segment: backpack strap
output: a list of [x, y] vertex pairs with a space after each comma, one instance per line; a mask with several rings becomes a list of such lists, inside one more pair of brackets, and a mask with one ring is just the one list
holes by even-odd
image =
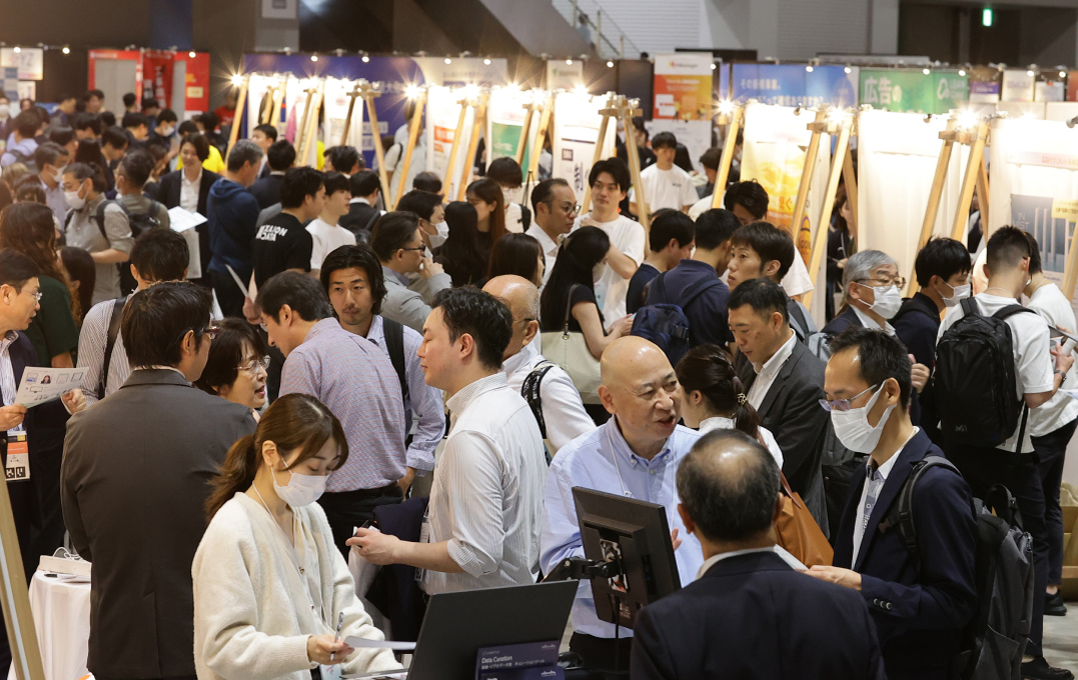
[[1034, 311], [1019, 304], [1012, 304], [997, 311], [992, 317], [993, 318], [1001, 320], [1005, 320], [1014, 314], [1024, 312], [1035, 313]]
[[128, 298], [122, 297], [114, 301], [107, 332], [107, 337], [103, 361], [102, 372], [99, 384], [98, 395], [99, 400], [104, 399], [111, 360], [111, 358], [119, 332], [123, 308]]
[[536, 365], [524, 379], [521, 389], [521, 395], [527, 402], [537, 422], [543, 439], [547, 439], [547, 433], [545, 421], [542, 409], [541, 392], [541, 384], [544, 377], [555, 365], [549, 361], [543, 361]]
[[[97, 222], [97, 225], [101, 234], [110, 248], [111, 248], [111, 243], [108, 238], [104, 223], [104, 217], [105, 211], [108, 205], [116, 201], [105, 200], [100, 203], [91, 219]], [[119, 202], [120, 207], [127, 213], [126, 208]]]
[[792, 311], [794, 316], [796, 317], [797, 327], [794, 328], [799, 340], [803, 343], [807, 341], [809, 325], [800, 304], [788, 297], [787, 307], [788, 311]]
[[522, 204], [518, 204], [521, 208], [521, 219], [522, 227], [523, 231], [527, 231], [531, 224], [532, 220], [531, 210], [526, 206]]
[[715, 277], [714, 279], [705, 276], [690, 286], [683, 292], [681, 297], [678, 301], [678, 305], [684, 310], [702, 293], [718, 285], [721, 281]]
[[666, 303], [665, 273], [661, 273], [648, 284], [646, 300], [646, 305]]
[[398, 376], [401, 386], [402, 399], [407, 402], [409, 395], [409, 384], [406, 378], [406, 369], [403, 337], [404, 333], [402, 324], [383, 316], [383, 328], [386, 346], [391, 361]]
[[374, 210], [374, 214], [369, 220], [364, 229], [369, 232], [372, 230], [373, 226], [378, 219], [382, 214], [382, 212], [376, 208]]
[[[1001, 320], [1005, 320], [1014, 314], [1026, 312], [1035, 313], [1034, 311], [1019, 304], [1012, 304], [997, 311], [992, 317]], [[1029, 411], [1029, 407], [1022, 396], [1023, 408], [1022, 419], [1016, 443], [1016, 450], [1021, 455], [1021, 449], [1026, 429]]]
[[976, 301], [973, 297], [969, 297], [963, 299], [960, 303], [965, 316], [983, 316], [980, 312], [979, 307]]
[[928, 470], [934, 467], [946, 467], [961, 475], [953, 463], [942, 456], [930, 455], [915, 464], [913, 471], [900, 490], [896, 501], [888, 511], [883, 522], [878, 525], [878, 530], [883, 533], [892, 528], [898, 531], [899, 538], [903, 545], [911, 554], [914, 560], [915, 569], [920, 573], [921, 559], [913, 516], [913, 495], [918, 482]]

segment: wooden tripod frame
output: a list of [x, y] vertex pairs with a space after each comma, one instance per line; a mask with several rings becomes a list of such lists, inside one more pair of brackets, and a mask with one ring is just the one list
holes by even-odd
[[244, 75], [242, 79], [233, 121], [230, 131], [226, 153], [226, 159], [237, 141], [240, 127], [243, 120], [249, 83], [249, 76]]
[[318, 128], [318, 112], [322, 104], [324, 83], [320, 82], [317, 87], [310, 89], [305, 110], [303, 130], [299, 153], [297, 157], [297, 163], [302, 166], [307, 164], [312, 145], [316, 145], [315, 139]]
[[[406, 187], [406, 181], [421, 125], [427, 100], [427, 92], [424, 88], [418, 90], [414, 100], [415, 106], [412, 117], [409, 123], [409, 137], [403, 159], [395, 171], [399, 176], [396, 195], [393, 204], [395, 210]], [[389, 205], [388, 197], [385, 204]]]
[[475, 165], [474, 161], [480, 135], [485, 126], [487, 107], [489, 100], [489, 92], [484, 91], [479, 94], [473, 125], [461, 178], [457, 193], [457, 201], [465, 200], [467, 186], [471, 178], [471, 173]]
[[378, 167], [380, 182], [380, 189], [383, 195], [384, 205], [389, 206], [389, 199], [386, 193], [389, 189], [389, 183], [388, 174], [385, 166], [384, 149], [382, 145], [377, 111], [373, 100], [381, 96], [381, 89], [362, 79], [358, 85], [367, 113], [371, 131], [373, 144]]
[[[611, 118], [617, 121], [619, 114], [617, 95], [610, 91], [607, 95], [607, 101], [600, 113], [602, 117], [592, 161], [592, 167], [602, 159], [602, 153]], [[591, 202], [591, 187], [589, 182], [585, 189], [583, 198], [580, 205], [580, 214], [585, 214], [589, 211]]]
[[718, 117], [718, 124], [728, 126], [714, 186], [711, 209], [723, 208], [723, 199], [736, 145], [736, 140], [744, 118], [744, 109], [738, 105], [728, 113], [721, 113]]

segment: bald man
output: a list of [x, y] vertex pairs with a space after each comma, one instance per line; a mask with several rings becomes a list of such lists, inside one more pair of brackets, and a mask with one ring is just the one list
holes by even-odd
[[[692, 582], [703, 562], [699, 540], [686, 534], [685, 526], [676, 509], [679, 502], [675, 483], [678, 465], [699, 437], [698, 433], [677, 424], [680, 417], [681, 397], [676, 376], [665, 354], [651, 342], [633, 335], [614, 340], [604, 352], [601, 362], [602, 385], [598, 389], [602, 405], [613, 417], [600, 427], [563, 447], [552, 463], [546, 485], [541, 541], [541, 568], [548, 574], [562, 559], [584, 556], [571, 488], [579, 486], [665, 506], [669, 525], [683, 544], [675, 552], [682, 585]], [[590, 587], [585, 585], [579, 592], [572, 611], [574, 633], [569, 646], [583, 658], [585, 667], [601, 674], [627, 670], [632, 631], [621, 629], [615, 641], [615, 626], [598, 620]]]
[[574, 439], [595, 429], [594, 422], [585, 410], [579, 393], [568, 374], [543, 356], [538, 342], [540, 297], [536, 285], [519, 276], [506, 275], [493, 278], [482, 289], [499, 299], [509, 307], [513, 317], [512, 336], [503, 356], [503, 369], [507, 376], [509, 387], [523, 396], [534, 414], [552, 456]]

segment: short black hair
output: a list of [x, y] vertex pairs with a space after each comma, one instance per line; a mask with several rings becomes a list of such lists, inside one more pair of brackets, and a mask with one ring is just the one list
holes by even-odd
[[384, 214], [376, 222], [373, 228], [370, 241], [371, 246], [381, 262], [388, 262], [398, 250], [406, 247], [414, 239], [415, 233], [419, 228], [418, 216], [410, 212], [397, 211]]
[[349, 176], [341, 172], [333, 171], [324, 173], [324, 184], [327, 198], [336, 192], [343, 191], [351, 193], [351, 189], [350, 185]]
[[102, 169], [96, 164], [77, 162], [68, 165], [65, 169], [64, 174], [72, 174], [80, 183], [88, 179], [91, 180], [95, 192], [102, 192], [106, 190], [106, 185]]
[[201, 347], [205, 332], [209, 326], [212, 306], [212, 294], [209, 289], [186, 281], [164, 281], [156, 284], [134, 294], [124, 308], [121, 321], [121, 334], [131, 368], [141, 368], [155, 366], [178, 366], [182, 358], [181, 343], [188, 332], [194, 331], [196, 349]]
[[215, 322], [220, 330], [212, 342], [207, 363], [200, 377], [194, 382], [195, 386], [210, 394], [217, 395], [217, 388], [233, 385], [238, 377], [240, 368], [248, 359], [245, 353], [247, 345], [251, 348], [259, 360], [267, 354], [267, 350], [262, 339], [253, 326], [244, 320], [236, 318], [228, 318]]
[[113, 125], [104, 129], [101, 136], [101, 140], [102, 146], [108, 145], [116, 149], [124, 149], [129, 145], [130, 141], [123, 129], [117, 126]]
[[209, 156], [209, 143], [204, 135], [195, 132], [185, 134], [181, 141], [180, 148], [182, 149], [183, 145], [189, 144], [193, 146], [200, 161], [204, 162]]
[[255, 127], [253, 131], [261, 131], [269, 140], [276, 141], [278, 137], [278, 131], [273, 125], [267, 124], [262, 124]]
[[429, 221], [433, 215], [434, 209], [442, 204], [442, 197], [437, 194], [419, 190], [413, 190], [404, 194], [400, 199], [396, 207], [397, 211], [402, 211], [411, 212], [423, 219]]
[[755, 180], [749, 180], [735, 183], [729, 186], [726, 190], [724, 198], [724, 207], [732, 212], [735, 206], [739, 204], [744, 208], [757, 220], [761, 220], [766, 216], [769, 204], [769, 197], [766, 190]]
[[778, 261], [780, 266], [777, 275], [779, 279], [785, 276], [792, 266], [796, 254], [791, 235], [785, 230], [763, 221], [757, 221], [736, 230], [731, 238], [732, 246], [747, 246], [757, 253], [761, 262], [761, 269], [770, 261]]
[[51, 141], [42, 144], [38, 146], [33, 155], [33, 160], [39, 171], [43, 170], [46, 164], [58, 167], [57, 160], [62, 157], [68, 157], [69, 153], [65, 147], [57, 143]]
[[711, 147], [699, 157], [699, 162], [706, 168], [717, 171], [720, 164], [722, 151], [720, 147]]
[[625, 162], [615, 157], [604, 160], [601, 160], [593, 165], [589, 173], [588, 181], [590, 186], [594, 187], [601, 173], [609, 173], [617, 185], [620, 191], [627, 192], [631, 185], [632, 181], [629, 169]]
[[[928, 286], [933, 275], [939, 276], [945, 282], [955, 275], [972, 272], [972, 265], [969, 251], [961, 242], [950, 238], [937, 237], [929, 240], [927, 244], [918, 253], [915, 262], [915, 273], [918, 285], [923, 289]], [[1032, 262], [1030, 272], [1033, 273]]]
[[381, 186], [379, 174], [375, 171], [371, 170], [362, 170], [350, 176], [350, 189], [353, 197], [366, 197], [372, 194], [376, 190], [380, 190]]
[[651, 140], [651, 146], [652, 150], [664, 148], [677, 149], [678, 143], [676, 137], [672, 132], [664, 131], [656, 134]]
[[[676, 482], [681, 504], [700, 532], [708, 541], [725, 542], [745, 541], [768, 531], [772, 525], [781, 484], [779, 467], [765, 447], [756, 439], [736, 429], [718, 429], [707, 433], [696, 442], [678, 466]], [[720, 464], [720, 456], [726, 453], [741, 453], [747, 460], [743, 463]]]
[[54, 126], [49, 132], [49, 141], [57, 144], [61, 146], [65, 146], [76, 139], [74, 128], [67, 126]]
[[413, 179], [412, 189], [426, 191], [432, 193], [441, 194], [443, 186], [442, 180], [433, 172], [424, 171], [417, 174]]
[[189, 265], [190, 253], [186, 241], [182, 235], [169, 229], [150, 229], [142, 233], [134, 242], [130, 256], [130, 264], [134, 266], [142, 279], [152, 282], [183, 280]]
[[788, 299], [780, 285], [766, 278], [758, 278], [741, 283], [731, 292], [727, 302], [727, 309], [731, 310], [740, 308], [747, 305], [761, 317], [766, 318], [775, 312], [781, 313], [784, 323], [789, 324]]
[[1043, 272], [1039, 245], [1033, 235], [1028, 232], [1024, 232], [1029, 243], [1030, 247], [1030, 260], [1028, 273], [1031, 275]]
[[123, 175], [134, 187], [141, 189], [147, 182], [156, 164], [154, 158], [146, 151], [139, 149], [135, 149], [124, 156], [118, 169], [119, 174]]
[[566, 180], [559, 178], [549, 178], [538, 183], [532, 191], [530, 199], [532, 206], [533, 214], [538, 214], [538, 204], [545, 204], [549, 207], [552, 207], [553, 195], [555, 187], [569, 187], [570, 185]]
[[82, 112], [75, 116], [72, 125], [76, 131], [88, 129], [92, 131], [95, 137], [100, 136], [103, 128], [101, 118], [96, 114], [86, 112]]
[[32, 109], [28, 109], [20, 112], [15, 117], [13, 123], [15, 129], [22, 138], [33, 138], [42, 124], [36, 112]]
[[98, 89], [91, 89], [86, 92], [83, 96], [83, 101], [88, 101], [92, 98], [104, 99], [105, 96], [103, 91]]
[[245, 164], [249, 163], [253, 166], [258, 166], [264, 154], [261, 148], [252, 141], [244, 139], [237, 142], [229, 152], [226, 164], [227, 170], [234, 173], [240, 171]]
[[325, 186], [325, 177], [323, 173], [311, 167], [304, 166], [287, 169], [280, 187], [280, 201], [283, 209], [295, 209], [302, 206], [307, 196], [314, 196]]
[[218, 117], [211, 111], [206, 111], [196, 117], [196, 121], [202, 124], [203, 128], [208, 132], [212, 132], [216, 130], [219, 123]]
[[266, 153], [267, 159], [267, 163], [272, 171], [284, 172], [292, 167], [296, 158], [296, 151], [292, 143], [285, 139], [281, 139], [272, 143]]
[[695, 241], [697, 249], [708, 250], [713, 250], [731, 239], [734, 233], [741, 227], [741, 223], [733, 213], [727, 210], [714, 208], [701, 213], [697, 218], [695, 225]]
[[328, 297], [332, 274], [336, 271], [352, 268], [360, 268], [366, 272], [373, 302], [372, 313], [376, 315], [381, 313], [381, 307], [386, 291], [382, 266], [373, 249], [367, 243], [358, 243], [354, 245], [347, 245], [339, 247], [328, 254], [321, 265], [320, 272], [320, 282]]
[[172, 109], [166, 108], [160, 111], [155, 117], [158, 124], [170, 122], [177, 122], [178, 118], [175, 112]]
[[185, 120], [179, 124], [178, 131], [180, 135], [195, 134], [201, 134], [197, 124], [194, 120]]
[[343, 145], [333, 147], [324, 155], [332, 164], [334, 170], [343, 173], [351, 173], [353, 167], [360, 163], [360, 155], [355, 147]]
[[650, 250], [655, 253], [663, 250], [672, 239], [676, 240], [679, 247], [683, 248], [693, 242], [695, 237], [695, 225], [692, 219], [686, 214], [678, 210], [666, 209], [659, 211], [653, 218], [648, 238]]
[[460, 288], [442, 290], [435, 297], [432, 309], [442, 309], [442, 320], [448, 328], [450, 341], [454, 342], [466, 333], [475, 341], [479, 362], [488, 369], [501, 369], [504, 352], [512, 336], [512, 314], [504, 303], [490, 294], [472, 286], [465, 286]]
[[314, 322], [335, 316], [327, 295], [320, 283], [308, 274], [291, 271], [284, 271], [270, 278], [260, 289], [257, 296], [257, 304], [263, 313], [278, 321], [281, 308], [286, 304], [305, 321]]
[[110, 111], [103, 111], [98, 114], [101, 120], [102, 129], [106, 129], [110, 127], [116, 126], [116, 114]]
[[1018, 267], [1022, 258], [1031, 257], [1031, 248], [1024, 231], [1016, 227], [1008, 225], [998, 228], [987, 241], [987, 257], [986, 262], [989, 268], [993, 273], [997, 273], [1002, 269], [1012, 269]]
[[518, 187], [522, 185], [523, 181], [523, 172], [521, 167], [514, 158], [505, 156], [494, 159], [488, 166], [485, 176], [498, 182], [501, 186]]
[[128, 112], [123, 116], [122, 123], [122, 127], [125, 129], [137, 128], [143, 126], [150, 127], [150, 121], [148, 116], [142, 113], [136, 112]]
[[907, 349], [897, 338], [880, 329], [870, 329], [858, 326], [852, 326], [829, 341], [833, 357], [843, 350], [855, 348], [859, 357], [858, 372], [869, 386], [881, 386], [889, 378], [894, 378], [898, 383], [900, 390], [900, 406], [904, 411], [908, 404], [912, 386], [911, 379], [912, 366]]
[[18, 293], [28, 281], [41, 275], [41, 269], [30, 257], [12, 248], [5, 248], [0, 251], [0, 285], [8, 285], [14, 287]]
[[137, 99], [135, 94], [130, 92], [124, 94], [122, 98], [123, 103], [125, 107], [130, 107], [135, 105]]

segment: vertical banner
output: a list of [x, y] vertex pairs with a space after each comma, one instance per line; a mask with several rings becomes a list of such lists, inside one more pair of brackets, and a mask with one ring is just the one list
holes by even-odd
[[432, 171], [443, 180], [443, 195], [453, 197], [458, 195], [460, 179], [471, 165], [467, 160], [467, 149], [474, 123], [475, 109], [470, 107], [465, 118], [465, 123], [452, 172], [448, 169], [449, 159], [459, 120], [461, 106], [459, 102], [466, 96], [462, 88], [451, 89], [447, 87], [433, 86], [428, 89], [426, 144], [428, 150], [426, 170]]
[[196, 52], [193, 58], [189, 56], [187, 52], [178, 52], [175, 56], [176, 61], [183, 61], [185, 65], [184, 98], [184, 117], [189, 118], [195, 114], [209, 110], [210, 88], [210, 55], [206, 52]]
[[[518, 151], [522, 128], [527, 115], [526, 105], [532, 100], [532, 93], [519, 91], [519, 88], [496, 88], [491, 93], [488, 105], [486, 138], [488, 142], [488, 162], [501, 157], [515, 157]], [[525, 152], [521, 165], [526, 171], [531, 153], [530, 147]], [[531, 127], [533, 131], [538, 126], [538, 116], [533, 116]], [[529, 143], [534, 138], [530, 130], [526, 139]]]
[[[602, 116], [603, 98], [579, 93], [564, 92], [556, 94], [554, 106], [553, 161], [552, 176], [567, 180], [579, 199], [583, 196], [594, 155]], [[615, 124], [612, 120], [608, 127], [601, 158], [607, 158], [614, 155]]]
[[155, 98], [163, 109], [170, 106], [172, 90], [174, 62], [173, 54], [169, 52], [146, 51], [143, 56], [143, 99]]
[[961, 76], [956, 72], [945, 73], [934, 71], [927, 74], [920, 70], [870, 69], [862, 68], [860, 74], [861, 93], [860, 104], [871, 105], [877, 109], [898, 112], [912, 112], [924, 114], [944, 114], [966, 102], [969, 94], [969, 76]]
[[709, 121], [712, 114], [712, 70], [713, 56], [709, 53], [677, 53], [673, 54], [660, 54], [655, 56], [654, 106], [653, 119], [673, 119], [685, 121]]
[[262, 107], [267, 105], [267, 97], [271, 96], [269, 88], [277, 83], [279, 79], [275, 77], [271, 77], [260, 74], [249, 74], [248, 79], [248, 91], [246, 103], [247, 110], [248, 134], [261, 123]]
[[[322, 141], [326, 149], [340, 144], [348, 111], [350, 98], [347, 94], [352, 91], [352, 85], [350, 81], [334, 78], [326, 78], [324, 89], [324, 98], [323, 103], [325, 115], [322, 133]], [[353, 118], [356, 113], [353, 106]], [[351, 138], [351, 126], [349, 133]]]

